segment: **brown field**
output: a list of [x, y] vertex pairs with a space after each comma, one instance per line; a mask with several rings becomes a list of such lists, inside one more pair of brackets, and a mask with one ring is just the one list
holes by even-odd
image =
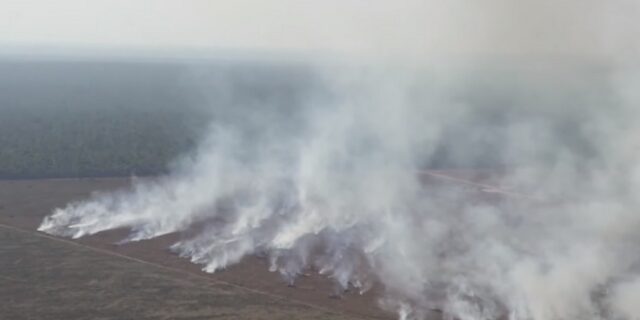
[[346, 294], [342, 299], [329, 298], [333, 291], [329, 281], [314, 275], [300, 279], [295, 287], [289, 287], [275, 274], [267, 270], [266, 262], [258, 258], [249, 258], [237, 265], [214, 274], [203, 273], [199, 267], [175, 256], [166, 249], [172, 242], [172, 236], [125, 245], [114, 245], [126, 232], [107, 232], [76, 241], [52, 237], [35, 231], [42, 218], [53, 209], [73, 200], [83, 199], [96, 190], [106, 190], [127, 186], [128, 179], [107, 179], [0, 181], [0, 299], [0, 319], [374, 319], [394, 319], [393, 315], [378, 310], [373, 295]]
[[[377, 308], [375, 288], [364, 295], [346, 292], [339, 300], [332, 296], [334, 290], [330, 281], [316, 274], [300, 278], [294, 287], [288, 287], [278, 274], [267, 271], [267, 262], [257, 257], [249, 257], [239, 264], [213, 274], [204, 273], [198, 267], [166, 250], [176, 239], [175, 235], [124, 245], [116, 245], [126, 234], [126, 230], [106, 232], [74, 241], [51, 236], [35, 231], [44, 216], [50, 213], [53, 208], [62, 206], [70, 201], [84, 199], [93, 191], [126, 187], [130, 180], [123, 178], [102, 178], [98, 179], [77, 179], [0, 181], [0, 300], [0, 319], [395, 319], [394, 315]], [[469, 175], [457, 174], [453, 180], [443, 180], [458, 184]], [[442, 180], [437, 171], [435, 175], [425, 174], [425, 180]], [[468, 187], [482, 189], [486, 185], [470, 183]], [[432, 318], [439, 318], [435, 311]]]

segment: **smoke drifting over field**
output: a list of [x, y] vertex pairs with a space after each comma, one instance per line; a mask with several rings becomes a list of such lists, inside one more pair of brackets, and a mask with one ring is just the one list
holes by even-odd
[[[640, 312], [636, 302], [640, 297], [640, 216], [637, 212], [640, 189], [640, 116], [637, 66], [628, 60], [636, 46], [627, 35], [630, 25], [616, 25], [611, 18], [629, 18], [624, 3], [525, 1], [520, 8], [509, 1], [489, 1], [481, 12], [492, 19], [478, 21], [495, 51], [464, 49], [466, 57], [436, 60], [404, 59], [397, 51], [381, 53], [381, 59], [346, 67], [342, 63], [311, 62], [294, 85], [282, 85], [278, 78], [257, 81], [249, 72], [247, 77], [201, 77], [211, 92], [213, 119], [209, 135], [201, 142], [197, 151], [178, 161], [171, 175], [135, 183], [133, 189], [101, 195], [57, 209], [39, 226], [41, 231], [75, 238], [117, 228], [132, 228], [128, 241], [138, 241], [180, 231], [186, 235], [171, 248], [211, 272], [230, 266], [251, 254], [264, 254], [287, 282], [312, 268], [334, 280], [338, 291], [351, 287], [364, 292], [376, 283], [382, 287], [381, 306], [396, 311], [401, 319], [421, 319], [437, 308], [451, 319], [494, 319], [505, 315], [512, 319], [635, 319]], [[528, 197], [477, 190], [463, 184], [427, 181], [420, 172], [433, 168], [495, 169], [492, 183]], [[441, 35], [452, 43], [465, 43], [465, 33], [458, 35], [443, 30]], [[559, 31], [551, 35], [537, 33], [549, 28], [554, 21]], [[462, 18], [455, 7], [450, 18]], [[375, 50], [367, 50], [368, 59], [376, 56]], [[402, 19], [402, 10], [394, 10], [397, 19]], [[384, 38], [371, 47], [381, 48]], [[504, 43], [495, 39], [508, 35]], [[253, 99], [237, 99], [250, 94]]]

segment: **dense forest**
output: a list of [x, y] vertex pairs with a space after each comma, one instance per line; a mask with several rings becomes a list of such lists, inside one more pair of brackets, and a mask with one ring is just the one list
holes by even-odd
[[201, 107], [190, 88], [183, 84], [183, 76], [186, 67], [176, 64], [131, 63], [119, 62], [104, 63], [94, 62], [31, 61], [8, 60], [0, 63], [0, 178], [82, 177], [93, 176], [147, 175], [163, 172], [169, 162], [179, 154], [191, 148], [208, 123], [205, 109]]
[[83, 177], [153, 175], [165, 172], [174, 159], [193, 149], [203, 136], [214, 118], [224, 118], [224, 121], [263, 122], [262, 116], [254, 116], [246, 109], [295, 108], [310, 88], [308, 73], [302, 69], [263, 64], [191, 61], [174, 60], [162, 61], [33, 60], [0, 58], [0, 179]]
[[[289, 136], [294, 133], [303, 131], [304, 122], [300, 110], [310, 101], [322, 107], [335, 105], [333, 92], [308, 66], [259, 62], [201, 61], [168, 60], [162, 61], [34, 60], [0, 57], [0, 179], [154, 175], [166, 172], [173, 160], [193, 149], [203, 137], [212, 123], [242, 129], [246, 139], [256, 144], [269, 135]], [[466, 114], [445, 125], [431, 154], [425, 158], [424, 167], [440, 169], [457, 168], [497, 168], [520, 165], [529, 159], [510, 158], [504, 147], [510, 139], [510, 124], [548, 119], [544, 113], [531, 114], [531, 96], [551, 97], [543, 103], [565, 112], [544, 123], [547, 136], [553, 136], [560, 149], [581, 155], [583, 159], [594, 158], [594, 152], [587, 127], [570, 111], [589, 104], [605, 104], [609, 102], [581, 96], [578, 92], [591, 92], [606, 98], [606, 86], [601, 83], [599, 73], [584, 73], [586, 81], [563, 85], [563, 90], [556, 90], [556, 86], [527, 79], [512, 80], [508, 72], [493, 74], [479, 71], [450, 91], [456, 103], [470, 106]], [[555, 161], [558, 148], [539, 151], [537, 161]], [[431, 91], [428, 80], [416, 89], [421, 94], [428, 95]]]

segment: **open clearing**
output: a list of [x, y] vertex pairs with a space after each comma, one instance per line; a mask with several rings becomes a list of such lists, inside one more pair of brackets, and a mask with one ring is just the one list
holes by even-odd
[[[295, 287], [288, 287], [278, 274], [268, 271], [267, 261], [257, 257], [250, 257], [227, 269], [211, 274], [203, 273], [200, 268], [166, 249], [180, 237], [174, 234], [150, 240], [122, 245], [114, 244], [126, 236], [127, 230], [108, 231], [74, 241], [51, 236], [35, 231], [45, 215], [71, 201], [85, 199], [93, 192], [127, 187], [131, 180], [124, 178], [102, 178], [98, 179], [72, 179], [0, 181], [0, 302], [0, 319], [278, 319], [394, 319], [395, 315], [379, 310], [376, 300], [380, 289], [375, 288], [363, 295], [353, 292], [344, 293], [340, 299], [332, 298], [335, 291], [330, 281], [312, 272], [298, 279]], [[430, 181], [436, 179], [438, 184], [448, 181], [461, 185], [457, 180], [466, 181], [470, 189], [485, 190], [487, 185], [470, 182], [467, 174], [448, 174], [443, 181], [438, 174], [427, 174], [423, 178]], [[481, 192], [484, 197], [494, 197], [506, 192]], [[433, 319], [439, 318], [439, 314], [434, 312]]]
[[206, 319], [354, 319], [348, 316], [280, 298], [213, 281], [205, 281], [201, 278], [124, 258], [116, 257], [84, 247], [2, 226], [0, 230], [0, 300], [0, 318], [5, 319]]
[[0, 181], [0, 299], [0, 319], [278, 319], [328, 319], [395, 318], [379, 310], [372, 295], [347, 294], [341, 299], [328, 298], [333, 291], [330, 281], [314, 275], [300, 279], [295, 287], [287, 287], [277, 274], [268, 272], [266, 262], [258, 258], [250, 258], [235, 266], [215, 274], [205, 274], [195, 265], [170, 253], [166, 248], [175, 240], [175, 236], [119, 246], [113, 244], [124, 236], [125, 232], [106, 232], [77, 241], [52, 237], [35, 231], [42, 218], [53, 209], [70, 201], [82, 199], [97, 190], [108, 190], [129, 185], [128, 179], [92, 179]]

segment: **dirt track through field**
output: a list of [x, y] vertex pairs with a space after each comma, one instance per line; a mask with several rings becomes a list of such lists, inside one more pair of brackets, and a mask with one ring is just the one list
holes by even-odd
[[27, 230], [0, 223], [0, 228], [7, 229], [33, 236], [40, 237], [52, 241], [60, 242], [69, 245], [80, 247], [87, 250], [102, 254], [127, 260], [161, 269], [186, 275], [207, 282], [218, 284], [222, 284], [238, 288], [259, 294], [273, 297], [279, 299], [287, 299], [292, 302], [298, 303], [329, 312], [335, 312], [326, 308], [284, 297], [267, 292], [254, 289], [219, 280], [212, 279], [206, 276], [190, 273], [180, 269], [169, 267], [122, 254], [115, 252], [94, 247], [70, 240], [53, 236], [40, 232]]
[[[380, 288], [376, 288], [364, 295], [348, 292], [340, 299], [330, 299], [335, 289], [329, 280], [316, 274], [300, 278], [294, 288], [288, 287], [276, 273], [269, 272], [266, 260], [255, 257], [248, 257], [239, 264], [212, 274], [203, 273], [198, 266], [169, 252], [167, 248], [177, 240], [176, 235], [169, 235], [155, 239], [121, 245], [114, 244], [126, 236], [126, 230], [109, 231], [77, 240], [64, 239], [35, 231], [44, 216], [50, 213], [52, 209], [63, 206], [69, 202], [87, 198], [93, 191], [105, 191], [128, 187], [131, 180], [122, 178], [103, 179], [70, 179], [15, 181], [0, 181], [0, 232], [11, 232], [35, 239], [44, 247], [61, 245], [97, 255], [102, 264], [113, 264], [132, 263], [152, 273], [160, 272], [208, 286], [232, 288], [242, 296], [248, 294], [272, 301], [278, 301], [292, 305], [292, 311], [303, 307], [306, 311], [293, 317], [286, 310], [275, 312], [269, 319], [277, 319], [281, 313], [283, 318], [312, 319], [314, 314], [324, 314], [326, 319], [353, 319], [357, 318], [376, 319], [394, 319], [395, 315], [381, 310], [376, 306]], [[482, 179], [470, 178], [463, 173], [449, 174], [429, 171], [420, 173], [431, 183], [439, 184], [446, 182], [468, 187], [482, 195], [491, 197], [502, 196], [521, 198], [519, 194], [503, 190]], [[19, 291], [24, 288], [41, 283], [24, 282], [19, 278], [13, 277], [0, 267], [0, 283], [5, 283]], [[259, 319], [259, 316], [231, 312], [229, 318], [238, 319]], [[75, 255], [77, 262], [69, 261], [78, 272], [83, 272], [83, 256]], [[5, 244], [10, 247], [17, 261], [22, 259], [20, 251], [16, 251], [15, 245], [0, 243], [0, 251]], [[39, 257], [31, 257], [40, 264], [46, 265], [51, 262]], [[112, 310], [119, 320], [125, 314], [116, 309]], [[5, 292], [6, 298], [0, 294], [0, 299], [10, 298], [12, 292]], [[206, 307], [207, 303], [203, 302], [193, 308]], [[45, 279], [57, 286], [56, 279]], [[159, 306], [149, 303], [148, 308], [153, 309]], [[438, 313], [434, 312], [433, 319], [441, 318]], [[184, 290], [178, 284], [174, 290]], [[59, 279], [60, 284], [69, 279]], [[214, 314], [220, 310], [209, 310]], [[73, 308], [74, 304], [70, 302], [69, 307]], [[59, 272], [66, 272], [63, 267]], [[99, 269], [98, 273], [106, 271]], [[126, 312], [126, 306], [121, 311]]]
[[[75, 240], [60, 238], [35, 231], [43, 217], [51, 212], [54, 208], [62, 206], [69, 202], [84, 199], [95, 191], [105, 191], [127, 187], [131, 181], [127, 179], [109, 178], [107, 179], [77, 179], [0, 181], [0, 231], [18, 232], [48, 243], [62, 244], [98, 254], [109, 260], [124, 260], [144, 266], [149, 269], [160, 269], [203, 283], [231, 286], [238, 289], [273, 300], [283, 301], [323, 313], [330, 312], [343, 318], [394, 319], [394, 315], [378, 309], [374, 294], [362, 296], [352, 292], [341, 299], [330, 298], [333, 291], [331, 282], [325, 278], [316, 274], [301, 279], [293, 288], [287, 286], [277, 273], [269, 272], [266, 260], [253, 257], [248, 257], [239, 264], [212, 274], [203, 273], [198, 266], [166, 250], [177, 239], [170, 235], [166, 237], [122, 245], [114, 245], [126, 235], [126, 230], [117, 230], [113, 232], [105, 232], [86, 238]], [[0, 282], [10, 283], [17, 285], [16, 281], [0, 278]], [[12, 278], [0, 269], [0, 276]], [[45, 265], [49, 261], [39, 261]]]
[[[203, 319], [221, 316], [226, 319], [362, 319], [357, 316], [253, 289], [217, 280], [83, 244], [0, 223], [0, 252], [4, 261], [0, 265], [0, 299], [6, 303], [0, 303], [0, 319], [36, 319], [47, 318], [83, 319], [96, 317], [103, 319], [153, 319], [157, 318], [174, 319]], [[153, 290], [156, 285], [168, 288], [170, 293], [166, 297], [170, 305], [181, 304], [193, 304], [193, 299], [185, 299], [190, 295], [201, 295], [211, 297], [210, 303], [220, 302], [220, 297], [230, 295], [238, 298], [226, 299], [248, 301], [241, 306], [234, 303], [228, 303], [212, 309], [203, 298], [194, 308], [203, 310], [186, 312], [182, 314], [168, 313], [161, 317], [159, 311], [168, 307], [161, 303], [147, 303], [150, 308], [142, 308], [134, 303], [129, 306], [123, 296], [129, 296], [131, 300], [163, 299], [160, 297], [149, 297], [148, 290]], [[85, 292], [88, 283], [90, 287], [101, 287], [92, 293]], [[83, 313], [94, 308], [86, 305], [95, 302], [96, 313]], [[119, 300], [103, 299], [105, 296], [121, 296]], [[119, 279], [135, 275], [135, 280]], [[72, 297], [82, 295], [83, 299], [76, 301]], [[98, 299], [88, 299], [85, 295], [94, 295]], [[136, 285], [144, 277], [146, 284]]]

